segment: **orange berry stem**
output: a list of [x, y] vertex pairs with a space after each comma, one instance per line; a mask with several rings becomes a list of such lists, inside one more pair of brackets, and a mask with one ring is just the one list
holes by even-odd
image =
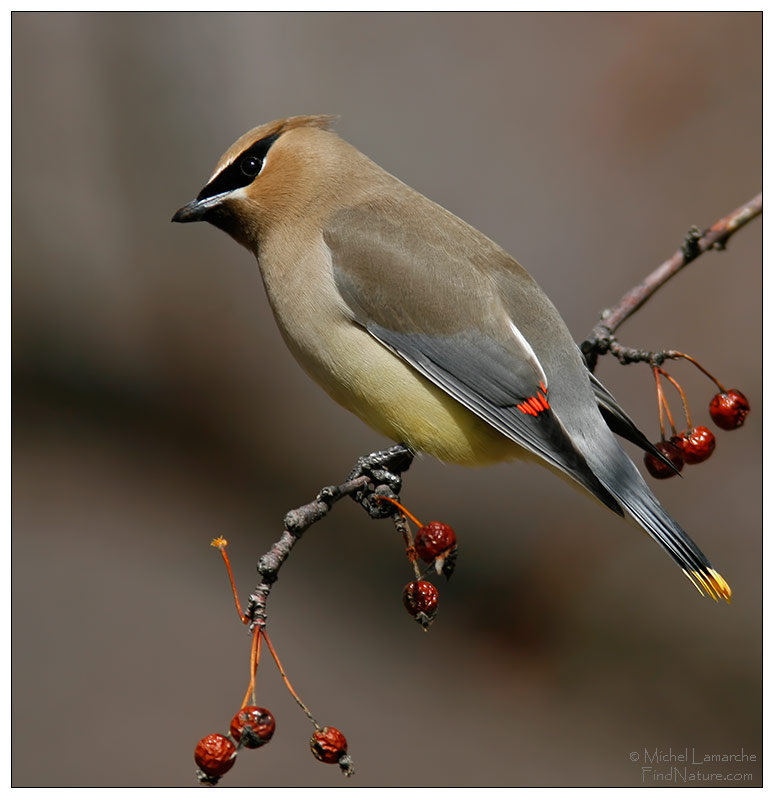
[[687, 424], [689, 430], [693, 427], [688, 406], [687, 399], [681, 387], [678, 382], [662, 369], [659, 369], [662, 375], [673, 384], [678, 391], [680, 395]]
[[657, 399], [659, 419], [661, 437], [662, 441], [665, 440], [664, 418], [663, 403], [663, 393], [658, 373], [655, 367], [653, 367], [653, 373], [656, 384], [657, 394]]
[[409, 511], [399, 502], [395, 500], [390, 497], [381, 495], [379, 499], [388, 501], [397, 507], [416, 524], [420, 528], [424, 525]]
[[664, 425], [664, 413], [665, 411], [672, 431], [673, 436], [678, 434], [664, 393], [659, 374], [661, 371], [659, 368], [654, 366], [653, 369], [654, 377], [656, 382], [661, 436], [662, 440], [666, 440]]
[[257, 671], [260, 659], [261, 641], [260, 628], [256, 627], [253, 632], [253, 639], [250, 658], [250, 681], [244, 698], [241, 707], [244, 708], [251, 699], [253, 705], [257, 705], [255, 690]]
[[311, 712], [301, 699], [293, 688], [284, 670], [276, 652], [267, 634], [265, 627], [261, 628], [256, 628], [257, 632], [259, 630], [265, 640], [285, 684], [290, 693], [307, 717], [310, 719], [317, 730], [322, 729]]
[[406, 556], [411, 564], [417, 581], [421, 580], [421, 575], [418, 563], [418, 557], [414, 543], [413, 537], [405, 515], [401, 512], [396, 512], [393, 516], [393, 522], [397, 531], [401, 533], [406, 547]]
[[238, 615], [243, 624], [248, 624], [250, 620], [242, 612], [238, 594], [229, 558], [226, 551], [228, 543], [225, 538], [219, 537], [211, 541], [211, 546], [218, 548], [221, 554], [227, 569], [229, 579]]
[[672, 351], [672, 357], [685, 359], [691, 363], [702, 372], [710, 379], [712, 380], [722, 393], [727, 393], [727, 392], [723, 385], [707, 370], [697, 361], [687, 354], [677, 351]]

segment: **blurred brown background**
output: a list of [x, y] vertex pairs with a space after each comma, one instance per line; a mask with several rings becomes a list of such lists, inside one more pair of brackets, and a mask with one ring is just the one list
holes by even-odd
[[[340, 113], [339, 132], [381, 165], [484, 231], [528, 266], [581, 340], [603, 309], [677, 248], [690, 225], [706, 226], [759, 191], [761, 178], [761, 15], [752, 13], [554, 14], [99, 14], [16, 13], [13, 18], [14, 785], [191, 786], [194, 743], [208, 732], [224, 731], [247, 686], [249, 639], [235, 618], [224, 569], [208, 540], [226, 535], [243, 594], [253, 587], [255, 559], [278, 537], [284, 512], [345, 476], [356, 457], [387, 443], [327, 398], [297, 367], [276, 333], [253, 257], [211, 226], [171, 226], [170, 215], [200, 190], [221, 152], [247, 128], [280, 116], [308, 113]], [[681, 275], [620, 331], [623, 342], [651, 349], [682, 348], [749, 397], [754, 411], [742, 431], [720, 433], [712, 460], [654, 488], [735, 588], [730, 607], [701, 599], [659, 547], [543, 470], [516, 464], [472, 472], [420, 458], [409, 473], [403, 497], [417, 515], [454, 524], [462, 543], [457, 575], [441, 589], [440, 617], [426, 636], [404, 612], [399, 595], [410, 574], [395, 532], [345, 503], [307, 535], [284, 570], [269, 607], [274, 642], [297, 689], [320, 719], [346, 732], [358, 773], [349, 786], [441, 785], [643, 785], [644, 749], [756, 754], [759, 762], [719, 767], [761, 781], [761, 225], [757, 220], [733, 239], [727, 253], [707, 255]], [[311, 727], [289, 698], [268, 659], [259, 675], [259, 701], [276, 713], [278, 730], [270, 747], [241, 756], [225, 785], [344, 786], [337, 768], [316, 763], [306, 748]], [[603, 362], [598, 373], [651, 436], [658, 435], [655, 395], [648, 369]], [[712, 385], [686, 365], [671, 370], [687, 389], [697, 423], [707, 424]]]

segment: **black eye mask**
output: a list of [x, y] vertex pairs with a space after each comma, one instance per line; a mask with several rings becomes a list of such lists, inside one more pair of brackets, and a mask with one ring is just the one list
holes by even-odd
[[256, 142], [238, 156], [209, 183], [203, 188], [197, 197], [197, 202], [250, 184], [261, 171], [266, 155], [272, 144], [278, 139], [280, 134], [276, 133]]

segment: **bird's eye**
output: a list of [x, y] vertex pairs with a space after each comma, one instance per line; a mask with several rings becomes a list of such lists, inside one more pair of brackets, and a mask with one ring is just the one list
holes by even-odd
[[254, 177], [259, 173], [263, 163], [261, 158], [254, 156], [248, 156], [241, 161], [240, 168], [243, 174], [248, 177]]
[[247, 186], [260, 174], [270, 147], [281, 134], [277, 133], [255, 142], [225, 167], [202, 189], [197, 198], [199, 200], [205, 199], [229, 192]]

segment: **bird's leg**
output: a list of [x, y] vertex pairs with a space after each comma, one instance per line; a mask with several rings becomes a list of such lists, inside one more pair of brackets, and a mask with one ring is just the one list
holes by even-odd
[[407, 446], [399, 444], [387, 449], [359, 458], [353, 470], [348, 477], [348, 481], [364, 476], [368, 478], [368, 483], [352, 495], [354, 500], [363, 506], [372, 518], [387, 518], [393, 515], [394, 509], [390, 503], [380, 502], [377, 497], [387, 495], [397, 499], [400, 493], [402, 484], [402, 473], [409, 469], [413, 460], [414, 454]]

